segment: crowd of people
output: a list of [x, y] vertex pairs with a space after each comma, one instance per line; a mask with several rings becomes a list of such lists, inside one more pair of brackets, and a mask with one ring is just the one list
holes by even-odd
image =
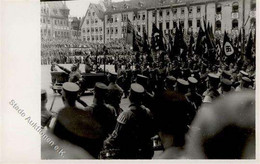
[[[174, 159], [197, 158], [229, 159], [248, 158], [254, 158], [255, 113], [255, 99], [254, 95], [255, 83], [255, 65], [248, 60], [237, 58], [237, 62], [227, 64], [221, 60], [216, 63], [212, 64], [195, 54], [190, 58], [187, 53], [186, 58], [176, 57], [171, 61], [166, 53], [162, 52], [155, 59], [149, 55], [137, 53], [128, 57], [123, 56], [114, 58], [115, 72], [108, 73], [108, 84], [97, 82], [94, 89], [94, 99], [92, 105], [88, 105], [83, 109], [77, 107], [75, 103], [78, 99], [82, 79], [80, 75], [79, 67], [80, 63], [72, 66], [71, 71], [66, 71], [69, 75], [69, 81], [63, 84], [63, 90], [62, 99], [65, 105], [56, 116], [56, 123], [47, 133], [64, 142], [58, 142], [67, 149], [66, 158], [74, 158], [129, 159], [149, 159], [153, 158], [164, 159], [170, 158]], [[46, 99], [46, 92], [42, 91], [42, 98], [42, 122], [42, 127], [48, 125], [53, 116], [45, 109]], [[91, 71], [95, 59], [88, 56], [86, 62], [86, 72]], [[59, 158], [49, 154], [50, 149], [43, 145], [42, 158]], [[130, 106], [126, 109], [121, 109], [120, 104], [122, 98], [129, 98]], [[162, 153], [155, 158], [154, 154], [156, 145], [161, 147]], [[52, 69], [57, 66], [63, 68], [57, 64], [53, 64]], [[67, 144], [73, 145], [71, 149]]]
[[[53, 116], [46, 108], [46, 91], [42, 91], [42, 126], [50, 136], [68, 150], [64, 158], [73, 159], [171, 159], [250, 159], [255, 158], [255, 91], [256, 87], [255, 76], [255, 45], [251, 31], [246, 47], [241, 34], [234, 41], [230, 40], [226, 31], [222, 42], [218, 38], [214, 38], [211, 25], [205, 26], [205, 31], [200, 28], [195, 49], [193, 48], [194, 38], [190, 37], [190, 46], [185, 45], [185, 38], [182, 32], [182, 27], [177, 28], [174, 42], [169, 38], [169, 46], [165, 45], [162, 36], [154, 24], [152, 38], [152, 51], [145, 48], [145, 38], [141, 46], [133, 43], [133, 48], [130, 52], [125, 44], [114, 43], [109, 45], [93, 45], [97, 48], [92, 53], [87, 54], [79, 60], [75, 57], [70, 71], [58, 64], [70, 63], [66, 60], [56, 59], [50, 61], [52, 65], [51, 71], [57, 71], [56, 66], [66, 72], [69, 77], [62, 87], [62, 98], [64, 106], [57, 115]], [[103, 71], [107, 79], [101, 82], [96, 82], [93, 93], [94, 97], [92, 104], [88, 104], [80, 99], [84, 92], [84, 79], [79, 68], [80, 64], [85, 64], [85, 73], [96, 71], [99, 65], [108, 63], [114, 65], [114, 71]], [[42, 158], [46, 159], [55, 158], [60, 158], [51, 153], [53, 150], [42, 143]], [[121, 108], [121, 99], [127, 99], [130, 103], [129, 107]], [[114, 44], [122, 51], [108, 51]], [[76, 100], [84, 105], [83, 109], [76, 105]], [[51, 80], [55, 83], [55, 79]]]

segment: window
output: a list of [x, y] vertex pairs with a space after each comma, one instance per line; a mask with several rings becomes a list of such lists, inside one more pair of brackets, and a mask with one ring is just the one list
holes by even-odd
[[107, 34], [109, 34], [109, 28], [107, 28]]
[[91, 21], [91, 24], [95, 23], [94, 22], [93, 18]]
[[163, 13], [161, 9], [159, 12], [159, 16], [162, 17], [163, 15]]
[[115, 22], [117, 22], [117, 16], [115, 16]]
[[111, 27], [111, 34], [113, 34], [113, 27]]
[[98, 28], [96, 26], [95, 31], [96, 32], [98, 32]]
[[101, 34], [100, 36], [100, 40], [101, 42], [103, 38]]
[[175, 7], [173, 10], [173, 14], [176, 15], [177, 13], [177, 9]]
[[88, 12], [88, 16], [92, 15], [90, 14], [92, 13]]
[[48, 21], [48, 24], [50, 24], [50, 19], [46, 20]]
[[91, 32], [90, 31], [88, 27], [87, 29], [87, 33]]
[[234, 29], [238, 29], [238, 20], [236, 19], [235, 18], [232, 22], [232, 27], [233, 31]]
[[90, 41], [90, 37], [88, 35], [87, 40]]
[[201, 24], [200, 20], [197, 20], [197, 28], [199, 28]]
[[142, 25], [142, 31], [145, 32], [146, 30], [145, 29], [145, 25]]
[[139, 13], [138, 13], [137, 18], [139, 21], [141, 17]]
[[98, 40], [98, 36], [96, 36], [96, 40]]
[[166, 10], [166, 15], [169, 16], [170, 15], [170, 11], [168, 10]]
[[110, 22], [113, 23], [113, 18], [111, 16]]
[[177, 26], [177, 25], [176, 21], [173, 21], [173, 28], [176, 28]]
[[145, 14], [142, 15], [142, 20], [145, 20]]
[[254, 11], [256, 10], [256, 0], [251, 0], [251, 10]]
[[169, 29], [170, 27], [170, 23], [168, 22], [166, 22], [166, 29]]
[[197, 13], [200, 13], [201, 11], [201, 7], [199, 6], [197, 6]]
[[85, 35], [83, 38], [83, 41], [86, 41]]
[[181, 19], [180, 24], [183, 28], [184, 26], [184, 21], [182, 20]]
[[85, 33], [85, 29], [83, 27], [82, 32]]
[[159, 24], [159, 29], [162, 30], [163, 29], [163, 25], [161, 21]]
[[95, 12], [93, 12], [92, 14], [94, 17], [95, 13]]
[[102, 32], [102, 27], [99, 27], [99, 31]]
[[239, 6], [238, 2], [234, 2], [232, 5], [232, 10], [233, 14], [234, 12], [238, 12], [239, 8]]
[[98, 23], [98, 21], [99, 20], [95, 19], [95, 23]]
[[216, 30], [221, 30], [221, 21], [219, 19], [217, 22], [216, 20], [216, 25], [215, 26]]
[[45, 18], [43, 18], [43, 23], [45, 23]]
[[156, 13], [156, 11], [154, 9], [152, 12], [152, 16], [155, 17]]
[[216, 4], [216, 14], [221, 14], [222, 10], [222, 8], [221, 4]]
[[181, 14], [183, 15], [185, 13], [185, 9], [183, 8], [181, 8]]
[[191, 8], [193, 7], [189, 7], [189, 14], [192, 14], [193, 9]]
[[91, 32], [94, 32], [94, 28], [91, 28]]
[[192, 20], [188, 20], [188, 26], [189, 28], [192, 27]]
[[94, 41], [94, 36], [91, 37], [92, 41]]
[[119, 28], [115, 27], [115, 34], [118, 34], [118, 29]]

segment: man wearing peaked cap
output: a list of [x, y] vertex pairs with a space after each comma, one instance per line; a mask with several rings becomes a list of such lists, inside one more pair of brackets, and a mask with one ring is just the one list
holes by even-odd
[[140, 84], [135, 83], [131, 84], [131, 89], [129, 99], [131, 104], [128, 110], [123, 111], [117, 118], [117, 124], [115, 130], [109, 138], [105, 140], [104, 145], [104, 149], [119, 149], [117, 156], [121, 159], [150, 159], [153, 155], [152, 145], [151, 141], [151, 137], [154, 136], [153, 126], [153, 122], [150, 110], [142, 105], [142, 98], [145, 91], [143, 87]]
[[252, 80], [250, 78], [246, 77], [242, 77], [242, 79], [240, 85], [234, 90], [236, 91], [240, 91], [246, 89], [250, 89], [250, 84], [251, 86]]
[[176, 83], [176, 81], [177, 81], [175, 77], [171, 76], [167, 76], [165, 82], [165, 90], [172, 90], [173, 91], [175, 87]]
[[222, 75], [222, 78], [231, 80], [231, 78], [232, 76], [230, 71], [228, 71], [224, 70], [221, 75]]
[[62, 95], [62, 99], [65, 105], [65, 107], [76, 107], [76, 101], [78, 97], [78, 93], [80, 89], [78, 85], [75, 83], [69, 82], [65, 82], [67, 83], [64, 83], [62, 87], [63, 89]]
[[203, 98], [204, 96], [203, 102], [208, 103], [210, 103], [220, 95], [218, 91], [218, 90], [220, 79], [219, 75], [213, 73], [209, 73], [208, 76], [208, 88], [203, 94]]
[[137, 83], [141, 85], [146, 89], [147, 89], [148, 81], [148, 77], [145, 76], [140, 74], [137, 74], [136, 84]]
[[197, 89], [198, 81], [197, 79], [193, 77], [189, 77], [188, 79], [190, 92], [185, 95], [187, 99], [188, 102], [192, 104], [190, 105], [193, 105], [194, 109], [197, 110], [198, 110], [198, 109], [202, 103], [202, 97], [201, 95], [197, 93]]
[[102, 142], [104, 138], [103, 133], [104, 133], [102, 127], [99, 122], [98, 122], [92, 117], [91, 113], [85, 111], [81, 109], [75, 108], [66, 108], [58, 113], [57, 120], [53, 130], [54, 135], [63, 140], [69, 141], [69, 142], [73, 144], [81, 147], [84, 149], [94, 157], [97, 158], [99, 152], [102, 146]]
[[115, 73], [110, 73], [109, 80], [108, 90], [107, 103], [114, 107], [116, 111], [117, 116], [123, 111], [120, 107], [120, 104], [123, 93], [123, 89], [116, 83], [117, 78], [117, 74]]
[[224, 95], [231, 91], [232, 89], [232, 82], [228, 79], [225, 78], [221, 79], [221, 86], [218, 90], [220, 94]]
[[177, 83], [176, 90], [177, 92], [182, 94], [185, 95], [188, 91], [189, 82], [183, 79], [177, 79]]
[[104, 83], [98, 82], [95, 84], [94, 91], [94, 96], [93, 103], [92, 105], [85, 108], [85, 111], [89, 112], [93, 118], [94, 119], [100, 124], [101, 124], [104, 134], [103, 136], [106, 137], [113, 131], [115, 126], [116, 120], [116, 112], [114, 108], [110, 105], [106, 104], [105, 102], [107, 95], [108, 88]]
[[69, 74], [69, 80], [67, 81], [71, 82], [75, 82], [74, 83], [82, 81], [82, 77], [79, 71], [78, 67], [79, 65], [74, 64], [71, 66], [71, 70], [69, 70], [57, 64], [57, 66], [68, 74]]

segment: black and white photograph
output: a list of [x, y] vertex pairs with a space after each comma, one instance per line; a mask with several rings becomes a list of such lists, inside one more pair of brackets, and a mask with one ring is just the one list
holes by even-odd
[[256, 92], [256, 6], [257, 0], [98, 0], [82, 0], [60, 1], [40, 0], [40, 25], [41, 115], [41, 125], [39, 129], [41, 133], [41, 160], [63, 159], [130, 160], [149, 160], [180, 159], [184, 160], [201, 159], [227, 160], [256, 159]]
[[41, 139], [41, 159], [47, 159], [255, 159], [255, 96], [256, 0], [128, 0], [116, 1], [110, 0], [90, 1], [76, 0], [72, 1], [40, 1], [41, 54], [41, 127], [45, 134]]

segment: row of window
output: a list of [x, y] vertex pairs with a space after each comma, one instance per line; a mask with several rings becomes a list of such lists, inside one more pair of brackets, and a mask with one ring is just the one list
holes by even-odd
[[[118, 34], [118, 28], [116, 27], [111, 27], [109, 28], [110, 27], [106, 28], [106, 33], [109, 34]], [[134, 28], [138, 31], [136, 32], [141, 32], [141, 27], [142, 29], [143, 32], [146, 31], [146, 26], [144, 25], [140, 26], [142, 25], [138, 25]], [[127, 32], [127, 28], [128, 27], [124, 26], [120, 29], [122, 30], [122, 34], [126, 33]]]
[[94, 40], [98, 41], [102, 41], [103, 40], [103, 36], [101, 35], [95, 35], [97, 36], [93, 36], [89, 37], [88, 35], [87, 39], [84, 35], [83, 38], [83, 40], [86, 41], [96, 41]]
[[[142, 14], [137, 14], [137, 17], [134, 13], [133, 17], [133, 20], [145, 20], [146, 19], [146, 15], [144, 13]], [[116, 15], [115, 17], [107, 17], [107, 23], [111, 23], [115, 22], [115, 23], [120, 21], [120, 17], [119, 19]], [[122, 20], [123, 22], [127, 21], [128, 15], [129, 14], [123, 14], [122, 16]]]
[[91, 24], [98, 23], [98, 19], [93, 20], [93, 18], [90, 22], [90, 20], [86, 20], [86, 24], [90, 24], [91, 22]]
[[49, 9], [47, 8], [41, 8], [41, 13], [48, 14], [49, 14]]
[[[63, 20], [55, 19], [54, 21], [54, 25], [59, 25], [68, 26], [68, 21], [67, 20]], [[50, 19], [48, 18], [41, 18], [40, 21], [41, 19], [41, 23], [45, 23], [50, 24]]]
[[[63, 31], [55, 31], [54, 33], [56, 38], [58, 36], [64, 37], [68, 37], [69, 36], [69, 32]], [[43, 29], [41, 29], [41, 35], [46, 35], [51, 36], [51, 30]]]
[[96, 29], [92, 28], [86, 28], [86, 31], [85, 28], [82, 29], [82, 33], [86, 33], [85, 32], [89, 33], [91, 31], [92, 32], [96, 31], [94, 32], [102, 32], [102, 27], [97, 28], [99, 27], [94, 28]]

